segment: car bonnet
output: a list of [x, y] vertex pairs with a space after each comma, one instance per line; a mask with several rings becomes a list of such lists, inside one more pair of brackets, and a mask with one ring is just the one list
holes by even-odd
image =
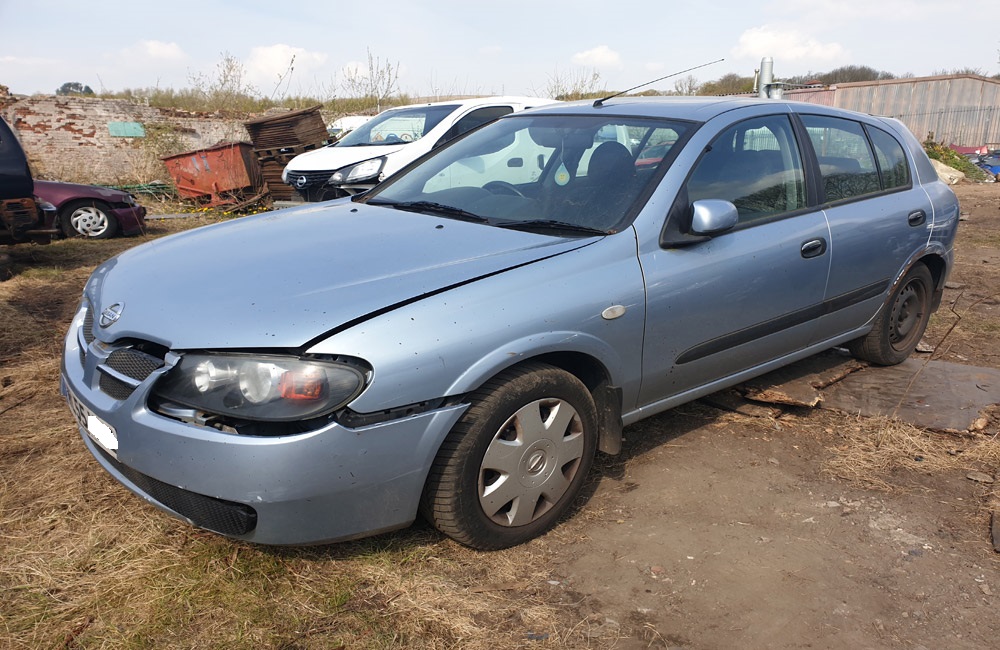
[[342, 201], [248, 217], [148, 242], [106, 262], [96, 269], [85, 290], [95, 316], [114, 306], [114, 323], [94, 317], [94, 334], [105, 343], [126, 338], [149, 340], [174, 349], [299, 348], [323, 335], [423, 296], [587, 245], [595, 238], [562, 238]]
[[332, 171], [373, 158], [394, 154], [406, 145], [340, 146], [329, 146], [300, 154], [293, 159], [287, 166], [290, 171], [298, 172], [319, 171]]

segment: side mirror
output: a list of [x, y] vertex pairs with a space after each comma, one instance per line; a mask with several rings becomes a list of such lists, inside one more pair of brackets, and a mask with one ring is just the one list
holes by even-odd
[[705, 199], [696, 201], [692, 204], [693, 212], [690, 230], [692, 234], [701, 235], [710, 235], [720, 233], [731, 229], [736, 226], [739, 220], [739, 215], [736, 207], [732, 202], [715, 199]]

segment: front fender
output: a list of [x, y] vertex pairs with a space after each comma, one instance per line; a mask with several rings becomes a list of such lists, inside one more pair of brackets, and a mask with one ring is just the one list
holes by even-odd
[[490, 378], [508, 368], [530, 359], [553, 353], [575, 353], [584, 355], [597, 361], [605, 370], [612, 385], [620, 385], [625, 379], [622, 359], [616, 350], [605, 341], [591, 334], [582, 331], [564, 331], [542, 332], [520, 338], [490, 351], [459, 375], [447, 390], [447, 395], [459, 395], [474, 390]]
[[[645, 301], [642, 276], [635, 252], [635, 237], [629, 230], [571, 251], [499, 273], [405, 305], [337, 333], [311, 347], [309, 353], [352, 356], [366, 360], [374, 370], [368, 386], [349, 406], [358, 413], [371, 413], [469, 392], [497, 373], [528, 358], [550, 353], [572, 353], [590, 356], [604, 366], [613, 384], [621, 388], [626, 406], [636, 399], [641, 372]], [[614, 306], [611, 319], [603, 317], [605, 310]]]

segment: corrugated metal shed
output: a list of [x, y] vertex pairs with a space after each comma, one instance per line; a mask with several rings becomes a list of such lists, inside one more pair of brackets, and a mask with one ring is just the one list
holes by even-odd
[[819, 89], [808, 88], [786, 91], [786, 98], [842, 108], [899, 119], [921, 140], [932, 134], [935, 141], [963, 146], [975, 146], [1000, 140], [1000, 80], [973, 75], [947, 75], [941, 76], [839, 84]]

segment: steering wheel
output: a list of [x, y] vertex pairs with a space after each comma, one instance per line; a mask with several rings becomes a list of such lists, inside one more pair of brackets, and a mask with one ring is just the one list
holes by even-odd
[[498, 180], [487, 182], [482, 188], [494, 194], [504, 194], [517, 196], [523, 198], [527, 198], [518, 188], [509, 182]]

